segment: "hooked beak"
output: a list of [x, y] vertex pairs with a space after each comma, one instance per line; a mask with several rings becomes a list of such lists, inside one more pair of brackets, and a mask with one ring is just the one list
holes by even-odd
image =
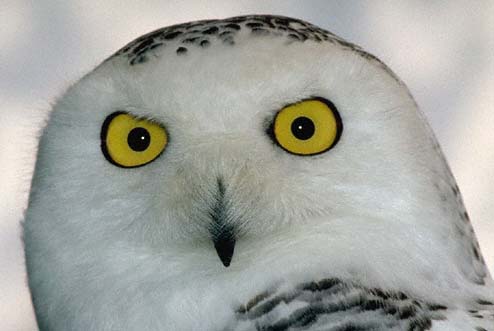
[[233, 255], [236, 240], [234, 228], [228, 221], [226, 202], [224, 198], [225, 192], [225, 187], [220, 177], [217, 181], [218, 187], [218, 193], [216, 197], [216, 201], [211, 211], [210, 216], [212, 221], [210, 231], [211, 236], [214, 246], [219, 257], [224, 266], [227, 267], [230, 265]]
[[220, 233], [219, 235], [213, 236], [213, 240], [214, 246], [219, 257], [224, 266], [227, 267], [230, 265], [234, 252], [235, 242], [235, 238], [232, 227], [226, 226]]

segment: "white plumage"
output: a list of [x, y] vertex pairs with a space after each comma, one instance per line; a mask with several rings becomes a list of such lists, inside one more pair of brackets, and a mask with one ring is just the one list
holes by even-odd
[[[29, 281], [40, 330], [360, 330], [494, 330], [494, 289], [456, 185], [433, 136], [405, 86], [379, 60], [351, 44], [306, 22], [276, 16], [250, 16], [190, 23], [157, 30], [130, 43], [70, 88], [55, 106], [41, 138], [29, 205], [23, 226]], [[284, 107], [320, 97], [336, 107], [342, 124], [333, 146], [309, 156], [290, 152], [280, 139], [275, 123]], [[112, 151], [111, 136], [113, 119], [122, 112], [167, 130], [164, 152], [139, 167], [122, 167]]]

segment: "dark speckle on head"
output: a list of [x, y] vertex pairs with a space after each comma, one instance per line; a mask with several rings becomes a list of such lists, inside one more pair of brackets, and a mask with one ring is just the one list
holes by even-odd
[[260, 35], [268, 35], [270, 34], [269, 30], [261, 28], [253, 28], [252, 31], [253, 34]]
[[257, 22], [253, 22], [251, 23], [246, 23], [246, 26], [253, 28], [265, 26], [261, 23]]
[[187, 48], [183, 47], [178, 47], [180, 48], [177, 48], [176, 52], [178, 55], [185, 54], [187, 52]]
[[147, 40], [145, 40], [141, 42], [134, 48], [134, 52], [136, 53], [140, 53], [140, 51], [144, 49], [152, 44], [153, 44], [153, 40], [145, 39]]
[[302, 39], [300, 35], [298, 34], [290, 33], [289, 35], [288, 33], [288, 38], [293, 39], [300, 40]]
[[193, 43], [199, 39], [199, 37], [190, 37], [192, 38], [187, 38], [183, 40], [182, 39], [182, 43]]
[[154, 49], [160, 47], [164, 45], [163, 43], [156, 43], [152, 45], [148, 48], [150, 49]]
[[[177, 55], [182, 55], [187, 52], [196, 51], [211, 45], [227, 45], [233, 47], [237, 44], [237, 39], [240, 34], [249, 34], [257, 38], [262, 38], [266, 36], [273, 36], [279, 38], [286, 38], [287, 44], [310, 41], [319, 43], [326, 42], [337, 44], [342, 48], [352, 51], [369, 60], [377, 62], [394, 77], [394, 74], [379, 60], [359, 47], [342, 39], [328, 31], [301, 20], [287, 17], [267, 15], [250, 15], [246, 16], [233, 17], [221, 20], [207, 20], [185, 23], [162, 28], [142, 36], [131, 42], [109, 58], [120, 57], [126, 57], [131, 66], [144, 63], [161, 55], [172, 43], [179, 48], [174, 48]], [[152, 50], [154, 56], [147, 56]], [[192, 45], [186, 48], [180, 45]]]
[[236, 30], [240, 30], [241, 28], [238, 24], [232, 23], [230, 23], [223, 26], [226, 28], [230, 28]]
[[217, 26], [212, 26], [212, 27], [205, 29], [207, 30], [202, 31], [203, 34], [214, 34], [218, 33], [219, 29]]
[[178, 36], [178, 35], [182, 34], [182, 31], [175, 31], [168, 33], [163, 36], [163, 38], [167, 40], [171, 40]]

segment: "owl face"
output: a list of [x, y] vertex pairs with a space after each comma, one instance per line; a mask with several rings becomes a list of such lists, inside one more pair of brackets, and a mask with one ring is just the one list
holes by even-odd
[[[462, 246], [445, 235], [452, 227], [449, 219], [458, 215], [450, 206], [456, 206], [443, 161], [406, 88], [381, 62], [354, 46], [296, 19], [272, 28], [265, 22], [277, 19], [268, 17], [259, 20], [246, 18], [242, 21], [215, 21], [160, 30], [131, 43], [69, 89], [57, 103], [42, 136], [25, 228], [27, 258], [35, 304], [48, 316], [48, 309], [35, 299], [42, 296], [59, 304], [68, 298], [52, 288], [84, 288], [79, 305], [87, 305], [96, 297], [105, 302], [116, 293], [138, 296], [138, 302], [166, 301], [171, 308], [180, 287], [182, 300], [189, 292], [178, 284], [187, 283], [189, 288], [227, 288], [235, 285], [241, 296], [263, 282], [258, 275], [272, 273], [281, 278], [309, 267], [327, 274], [327, 265], [333, 266], [331, 272], [343, 275], [365, 275], [377, 282], [415, 275], [414, 280], [433, 276], [433, 269], [443, 271], [448, 282], [455, 283], [460, 273], [455, 265]], [[154, 283], [168, 299], [142, 296]]]
[[241, 241], [244, 236], [262, 236], [294, 225], [329, 222], [343, 210], [346, 214], [356, 205], [367, 203], [373, 210], [386, 209], [390, 201], [382, 201], [379, 191], [392, 198], [402, 196], [403, 187], [390, 180], [389, 171], [406, 174], [410, 157], [401, 145], [408, 140], [415, 148], [423, 137], [407, 137], [409, 128], [396, 128], [413, 105], [400, 84], [386, 70], [357, 54], [328, 43], [288, 43], [283, 37], [273, 36], [239, 41], [237, 45], [213, 45], [206, 49], [193, 49], [184, 55], [176, 55], [171, 47], [147, 63], [129, 67], [126, 58], [118, 57], [109, 60], [68, 91], [53, 114], [46, 134], [59, 156], [55, 166], [63, 200], [71, 206], [67, 211], [90, 219], [79, 226], [92, 228], [95, 234], [119, 233], [138, 246], [196, 245], [203, 240], [205, 244], [224, 230], [229, 240]]

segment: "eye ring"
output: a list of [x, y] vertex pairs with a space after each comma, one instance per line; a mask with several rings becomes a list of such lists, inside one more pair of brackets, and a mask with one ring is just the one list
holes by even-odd
[[[333, 148], [340, 140], [343, 130], [343, 123], [340, 115], [334, 103], [327, 99], [322, 97], [315, 96], [304, 99], [294, 103], [289, 104], [283, 107], [278, 111], [270, 122], [266, 132], [273, 142], [282, 149], [291, 154], [299, 156], [312, 156], [321, 154], [326, 152]], [[285, 123], [280, 126], [285, 126], [280, 130], [279, 119], [286, 116], [287, 112], [292, 113], [290, 116], [294, 121], [287, 121], [282, 119]], [[316, 112], [316, 124], [312, 121], [311, 116], [306, 116], [307, 110]], [[323, 133], [326, 129], [326, 134], [320, 134], [313, 137], [314, 133]], [[293, 132], [297, 127], [302, 130], [299, 132]], [[294, 125], [296, 121], [303, 126]], [[317, 117], [322, 117], [323, 121], [318, 120]], [[291, 132], [287, 135], [288, 126]], [[324, 116], [317, 116], [317, 113]], [[326, 113], [321, 109], [325, 109]], [[291, 140], [292, 143], [287, 142]]]
[[[156, 160], [164, 151], [169, 141], [167, 132], [164, 126], [158, 123], [138, 117], [124, 111], [117, 111], [107, 116], [103, 122], [100, 134], [101, 148], [102, 153], [108, 162], [116, 166], [122, 168], [135, 168], [144, 166]], [[144, 141], [137, 140], [142, 138]]]

